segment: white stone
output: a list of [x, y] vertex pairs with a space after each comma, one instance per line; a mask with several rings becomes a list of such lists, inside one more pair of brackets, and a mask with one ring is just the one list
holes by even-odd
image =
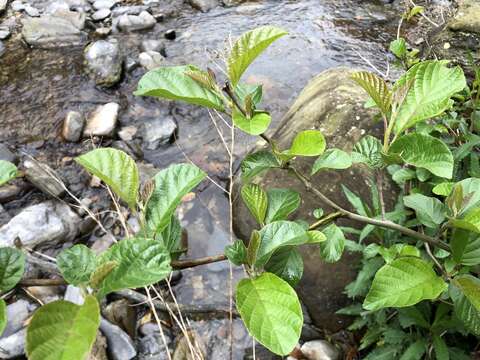
[[323, 340], [314, 340], [306, 342], [302, 345], [301, 350], [302, 354], [309, 360], [338, 360], [340, 356], [339, 352], [332, 344], [327, 341]]
[[87, 120], [87, 123], [83, 133], [84, 137], [97, 136], [112, 136], [117, 123], [118, 114], [120, 106], [116, 103], [111, 102], [101, 106], [97, 107]]
[[92, 14], [92, 19], [95, 21], [99, 21], [103, 20], [107, 18], [111, 15], [111, 13], [110, 9], [105, 8], [103, 9], [97, 10], [96, 12]]

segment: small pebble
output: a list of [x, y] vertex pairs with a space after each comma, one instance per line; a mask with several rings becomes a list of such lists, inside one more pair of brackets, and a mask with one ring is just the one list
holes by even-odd
[[176, 38], [176, 34], [175, 30], [171, 29], [169, 30], [168, 30], [164, 33], [164, 37], [169, 40], [175, 40]]

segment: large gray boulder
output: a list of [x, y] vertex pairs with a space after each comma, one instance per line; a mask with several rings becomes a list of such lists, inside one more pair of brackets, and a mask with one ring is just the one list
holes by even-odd
[[[321, 130], [327, 139], [328, 146], [351, 150], [352, 146], [366, 134], [380, 135], [381, 127], [374, 122], [371, 111], [364, 108], [365, 94], [349, 77], [351, 70], [340, 68], [335, 68], [323, 72], [313, 79], [304, 89], [282, 120], [277, 130], [272, 136], [281, 149], [287, 149], [296, 133], [302, 130], [315, 128]], [[330, 264], [321, 260], [318, 249], [310, 247], [302, 248], [305, 269], [303, 277], [297, 289], [315, 324], [319, 327], [335, 331], [345, 326], [345, 318], [335, 315], [335, 311], [348, 304], [348, 300], [343, 293], [345, 286], [355, 278], [357, 271], [358, 258], [346, 252], [338, 263]], [[342, 183], [365, 198], [370, 199], [366, 170], [360, 167], [355, 167], [342, 171], [325, 171], [313, 177], [314, 186], [343, 207], [350, 208], [339, 187]], [[283, 170], [272, 170], [261, 176], [260, 183], [267, 188], [289, 188], [297, 191], [301, 194], [302, 202], [295, 218], [303, 219], [313, 223], [315, 220], [312, 214], [314, 209], [321, 207], [327, 212], [332, 210], [305, 189], [300, 182]], [[235, 203], [235, 231], [240, 238], [249, 239], [249, 234], [256, 224], [241, 200], [237, 199]], [[309, 174], [314, 158], [300, 158], [294, 161], [295, 167], [305, 174]], [[343, 224], [358, 225], [349, 223], [342, 220]], [[387, 187], [386, 192], [392, 192]]]
[[78, 234], [81, 219], [76, 213], [71, 210], [69, 206], [61, 202], [51, 201], [47, 201], [27, 208], [11, 219], [7, 224], [0, 228], [0, 246], [14, 246], [16, 240], [18, 237], [24, 246], [33, 247], [41, 245], [55, 246], [57, 244], [63, 242], [73, 241]]

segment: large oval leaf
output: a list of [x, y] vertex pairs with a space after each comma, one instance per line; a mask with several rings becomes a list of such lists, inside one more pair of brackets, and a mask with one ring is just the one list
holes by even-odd
[[324, 136], [320, 131], [316, 130], [306, 130], [297, 134], [293, 140], [290, 149], [285, 151], [284, 153], [290, 156], [318, 156], [322, 154], [325, 150], [326, 146], [326, 142]]
[[476, 208], [468, 212], [463, 218], [459, 219], [452, 220], [452, 222], [453, 226], [459, 228], [464, 229], [478, 233], [480, 233], [480, 208]]
[[463, 72], [460, 67], [448, 68], [445, 61], [425, 61], [414, 66], [401, 78], [395, 83], [395, 88], [398, 89], [407, 85], [408, 91], [404, 101], [401, 105], [395, 118], [395, 132], [398, 134], [417, 123], [434, 117], [439, 115], [452, 106], [453, 102], [450, 98], [456, 93], [462, 91], [466, 86], [466, 80]]
[[265, 266], [265, 270], [278, 276], [290, 284], [291, 286], [295, 286], [302, 278], [304, 267], [302, 256], [296, 247], [292, 246], [287, 246], [276, 251]]
[[100, 322], [100, 312], [99, 305], [95, 297], [89, 295], [85, 299], [84, 304], [80, 306], [67, 301], [60, 300], [44, 305], [36, 311], [27, 329], [26, 350], [29, 360], [84, 360], [89, 353], [97, 336], [97, 332]]
[[227, 60], [228, 76], [234, 88], [237, 85], [242, 75], [251, 63], [272, 43], [279, 38], [287, 34], [288, 33], [279, 28], [271, 26], [263, 26], [247, 32], [240, 36], [235, 42], [233, 46], [229, 57]]
[[454, 302], [454, 311], [457, 316], [464, 324], [466, 328], [474, 334], [478, 336], [480, 335], [480, 280], [470, 275], [462, 275], [455, 278], [451, 287], [450, 288], [450, 294]]
[[232, 117], [234, 125], [243, 131], [251, 135], [259, 135], [263, 133], [267, 130], [269, 126], [271, 121], [271, 117], [268, 113], [264, 112], [255, 112], [250, 119], [246, 117], [241, 113], [235, 110]]
[[257, 222], [262, 226], [264, 222], [268, 204], [267, 195], [263, 189], [259, 185], [255, 184], [247, 184], [242, 187], [241, 194], [243, 200], [245, 204]]
[[480, 189], [480, 178], [467, 178], [456, 184], [461, 185], [465, 203], [462, 204], [463, 206], [461, 210], [460, 215], [468, 213], [471, 210], [475, 208], [480, 207], [480, 191], [477, 190]]
[[80, 244], [72, 247], [61, 252], [57, 258], [57, 264], [65, 280], [69, 283], [76, 286], [88, 283], [92, 274], [96, 269], [96, 255], [91, 249], [84, 245]]
[[407, 164], [426, 169], [435, 175], [445, 178], [452, 178], [454, 161], [453, 156], [447, 145], [440, 140], [429, 135], [417, 133], [412, 133], [401, 137], [394, 142], [390, 148], [389, 155], [397, 155]]
[[404, 205], [414, 210], [417, 216], [417, 219], [424, 225], [431, 228], [435, 228], [439, 225], [445, 220], [446, 214], [446, 209], [442, 202], [436, 198], [425, 196], [421, 194], [414, 194], [403, 197]]
[[363, 163], [370, 167], [374, 169], [381, 168], [384, 164], [382, 153], [383, 147], [382, 143], [375, 137], [368, 134], [355, 144], [351, 154], [352, 162], [357, 163]]
[[99, 260], [99, 265], [110, 262], [115, 262], [116, 266], [103, 278], [99, 287], [99, 297], [104, 296], [111, 292], [129, 288], [137, 288], [153, 284], [167, 277], [171, 271], [169, 251], [159, 242], [154, 240], [141, 238], [132, 238], [122, 240], [115, 244], [102, 254]]
[[0, 248], [0, 292], [4, 292], [8, 291], [14, 287], [20, 281], [22, 277], [24, 272], [25, 262], [25, 256], [22, 251], [14, 248], [8, 247]]
[[132, 210], [136, 208], [137, 195], [138, 195], [139, 180], [138, 169], [133, 159], [124, 152], [113, 148], [98, 148], [74, 159], [89, 172], [102, 180], [106, 184], [111, 187], [114, 193], [127, 203]]
[[268, 205], [265, 219], [265, 223], [270, 223], [275, 221], [284, 220], [299, 207], [301, 201], [299, 193], [293, 190], [287, 189], [279, 189], [273, 188], [267, 190]]
[[451, 247], [453, 258], [457, 263], [468, 266], [474, 266], [480, 264], [480, 235], [472, 232], [461, 229], [456, 229], [453, 233], [451, 243]]
[[392, 99], [391, 94], [385, 81], [381, 78], [374, 74], [370, 72], [363, 71], [361, 72], [356, 72], [352, 74], [351, 78], [361, 86], [368, 94], [382, 112], [383, 114], [387, 114], [390, 110]]
[[184, 66], [178, 66], [162, 67], [149, 71], [140, 79], [137, 89], [133, 94], [139, 96], [150, 96], [163, 98], [173, 100], [181, 100], [189, 103], [212, 108], [222, 111], [224, 108], [221, 96], [215, 91], [200, 83], [187, 74], [192, 73], [203, 73], [199, 69], [192, 65], [186, 65]]
[[155, 188], [148, 201], [145, 214], [146, 220], [146, 226], [148, 231], [148, 235], [151, 236], [160, 232], [168, 225], [175, 210], [184, 196], [194, 188], [206, 177], [206, 173], [194, 165], [188, 164], [174, 164], [165, 169], [160, 171], [154, 178], [155, 184]]
[[238, 283], [236, 291], [236, 302], [237, 308], [250, 334], [263, 345], [275, 354], [286, 355], [290, 353], [294, 348], [299, 340], [303, 322], [303, 316], [300, 303], [296, 293], [286, 282], [275, 275], [270, 273], [265, 273], [255, 279], [243, 279]]
[[280, 164], [276, 157], [269, 151], [262, 151], [256, 152], [246, 156], [243, 160], [241, 164], [242, 179], [247, 181], [264, 171], [268, 169], [280, 167]]
[[313, 165], [311, 174], [313, 175], [319, 171], [325, 169], [346, 169], [352, 166], [352, 160], [349, 154], [339, 149], [329, 149], [318, 158]]
[[376, 310], [387, 307], [404, 307], [414, 305], [423, 300], [436, 298], [447, 288], [447, 284], [433, 270], [431, 264], [419, 258], [413, 257], [399, 258], [383, 266], [376, 274], [369, 292], [363, 304], [364, 308], [368, 310]]
[[17, 175], [17, 169], [15, 165], [9, 162], [4, 160], [0, 160], [0, 186], [15, 178]]
[[277, 221], [269, 224], [262, 228], [259, 233], [260, 233], [261, 242], [257, 252], [257, 258], [256, 265], [259, 266], [266, 264], [273, 252], [281, 247], [289, 245], [301, 245], [309, 242], [309, 237], [305, 229], [300, 225], [294, 222], [288, 221]]

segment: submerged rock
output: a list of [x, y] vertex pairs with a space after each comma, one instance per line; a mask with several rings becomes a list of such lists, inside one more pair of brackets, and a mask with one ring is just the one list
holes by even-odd
[[212, 9], [220, 5], [218, 1], [219, 0], [189, 0], [190, 5], [194, 8], [203, 12], [207, 12]]
[[165, 59], [161, 53], [154, 51], [146, 51], [139, 54], [139, 61], [140, 65], [144, 67], [145, 69], [150, 70], [154, 69], [164, 64], [165, 60]]
[[117, 123], [118, 113], [120, 105], [112, 102], [98, 107], [93, 112], [88, 119], [83, 135], [84, 137], [97, 136], [112, 136]]
[[18, 159], [16, 155], [11, 152], [7, 146], [1, 143], [0, 144], [0, 160], [3, 160], [8, 161], [16, 164]]
[[152, 121], [144, 123], [143, 139], [146, 144], [146, 148], [149, 150], [156, 150], [159, 146], [167, 144], [171, 142], [177, 129], [177, 125], [174, 119], [170, 117], [167, 117], [163, 119], [156, 119]]
[[122, 15], [118, 18], [118, 22], [117, 25], [119, 29], [125, 32], [129, 32], [142, 30], [149, 29], [155, 26], [156, 20], [151, 14], [146, 11], [142, 11], [139, 15], [130, 15], [126, 14]]
[[71, 142], [75, 142], [79, 141], [82, 135], [85, 124], [85, 119], [83, 115], [79, 112], [75, 111], [70, 111], [67, 115], [63, 124], [62, 133], [64, 139]]
[[[366, 96], [362, 89], [355, 85], [350, 78], [351, 70], [340, 68], [335, 68], [321, 73], [306, 86], [282, 120], [273, 138], [281, 149], [287, 149], [295, 135], [302, 130], [315, 128], [321, 130], [326, 137], [328, 146], [351, 150], [352, 146], [367, 133], [374, 135], [381, 132], [380, 124], [373, 122], [373, 112], [364, 108]], [[357, 276], [357, 258], [346, 252], [338, 263], [330, 264], [320, 259], [319, 250], [307, 245], [301, 248], [304, 261], [304, 275], [298, 286], [298, 291], [316, 326], [333, 331], [345, 327], [344, 318], [333, 313], [349, 303], [344, 293], [344, 287]], [[349, 205], [338, 185], [343, 183], [350, 189], [366, 199], [370, 199], [370, 189], [365, 171], [359, 166], [343, 171], [325, 171], [313, 177], [313, 185], [343, 207], [349, 208]], [[296, 217], [311, 222], [315, 221], [312, 213], [314, 209], [321, 207], [328, 211], [332, 210], [309, 193], [300, 182], [283, 170], [273, 170], [262, 175], [259, 183], [268, 188], [288, 188], [300, 192], [302, 203]], [[240, 238], [248, 239], [251, 231], [256, 225], [242, 201], [235, 201], [235, 231]], [[297, 158], [294, 165], [303, 174], [309, 174], [314, 158]], [[385, 193], [394, 196], [395, 192], [385, 185]], [[388, 205], [392, 199], [386, 199]], [[350, 226], [358, 224], [347, 223]]]
[[43, 15], [42, 17], [36, 18], [27, 18], [22, 21], [23, 27], [22, 34], [26, 42], [31, 46], [45, 48], [52, 48], [78, 45], [84, 42], [86, 38], [86, 34], [79, 29], [72, 21], [55, 15]]
[[61, 242], [73, 241], [78, 233], [78, 228], [81, 218], [75, 213], [65, 204], [54, 201], [49, 201], [28, 207], [10, 220], [7, 224], [0, 228], [0, 246], [14, 246], [15, 240], [18, 237], [24, 246], [34, 247], [40, 245], [55, 245]]
[[113, 39], [108, 41], [102, 40], [97, 41], [89, 45], [85, 50], [84, 56], [87, 70], [95, 80], [96, 84], [101, 86], [110, 87], [116, 84], [120, 80], [122, 71], [123, 60], [121, 54], [119, 45], [117, 40]]

